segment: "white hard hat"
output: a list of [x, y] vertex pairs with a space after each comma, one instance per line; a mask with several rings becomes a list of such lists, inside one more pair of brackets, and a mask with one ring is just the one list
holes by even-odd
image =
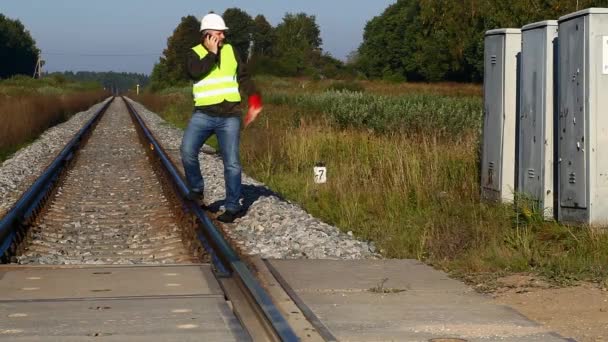
[[225, 26], [225, 23], [223, 19], [220, 15], [213, 13], [209, 13], [202, 18], [201, 22], [201, 26], [200, 31], [211, 29], [209, 30], [216, 30], [221, 31], [228, 30], [228, 27]]

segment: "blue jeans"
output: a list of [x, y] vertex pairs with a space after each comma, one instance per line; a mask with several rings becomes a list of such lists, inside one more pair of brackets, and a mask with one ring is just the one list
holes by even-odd
[[191, 191], [203, 192], [204, 188], [204, 181], [200, 169], [200, 165], [198, 156], [201, 148], [205, 142], [212, 134], [216, 134], [224, 166], [224, 175], [226, 194], [225, 209], [233, 212], [241, 210], [241, 206], [239, 202], [241, 194], [241, 174], [242, 170], [240, 162], [239, 152], [240, 126], [241, 122], [240, 117], [217, 117], [211, 116], [199, 111], [195, 111], [192, 116], [185, 131], [180, 149], [182, 161], [188, 186]]

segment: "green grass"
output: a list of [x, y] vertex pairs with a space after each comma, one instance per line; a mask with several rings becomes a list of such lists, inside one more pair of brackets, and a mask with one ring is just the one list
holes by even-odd
[[0, 80], [0, 96], [9, 97], [31, 95], [59, 95], [83, 91], [91, 91], [98, 90], [102, 87], [97, 83], [76, 82], [69, 81], [62, 77], [57, 75], [52, 77], [47, 77], [40, 79], [34, 79], [27, 76], [19, 75], [8, 79]]
[[[265, 91], [266, 106], [262, 116], [249, 128], [243, 131], [241, 154], [245, 171], [285, 197], [300, 204], [311, 214], [354, 234], [358, 238], [373, 241], [384, 256], [392, 258], [415, 258], [468, 280], [480, 282], [513, 272], [533, 272], [562, 285], [577, 280], [604, 281], [608, 275], [608, 236], [599, 229], [582, 226], [569, 226], [543, 220], [542, 210], [527, 200], [518, 201], [517, 206], [482, 203], [479, 194], [479, 147], [481, 120], [481, 97], [474, 94], [476, 88], [464, 85], [462, 91], [451, 85], [439, 85], [434, 89], [428, 85], [396, 85], [403, 92], [386, 95], [382, 84], [364, 83], [364, 91], [337, 91], [328, 89], [328, 84], [308, 84], [306, 80], [262, 79], [262, 85], [281, 84]], [[329, 171], [327, 184], [314, 184], [312, 168], [319, 161], [324, 161]], [[172, 103], [161, 110], [171, 114]]]
[[16, 145], [13, 145], [8, 147], [0, 148], [0, 163], [1, 163], [9, 158], [16, 152], [22, 148], [23, 148], [27, 146], [33, 142], [35, 140], [29, 140]]

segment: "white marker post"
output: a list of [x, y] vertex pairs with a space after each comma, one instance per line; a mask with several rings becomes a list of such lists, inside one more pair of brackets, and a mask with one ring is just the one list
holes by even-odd
[[314, 179], [315, 183], [320, 184], [326, 183], [327, 179], [327, 171], [324, 163], [316, 163], [313, 169], [314, 173]]

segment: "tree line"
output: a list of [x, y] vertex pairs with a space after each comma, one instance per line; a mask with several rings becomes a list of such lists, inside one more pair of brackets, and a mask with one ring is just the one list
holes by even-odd
[[[229, 8], [222, 15], [229, 29], [226, 33], [227, 40], [235, 49], [242, 61], [246, 62], [254, 73], [272, 74], [282, 76], [297, 76], [301, 75], [333, 77], [338, 76], [346, 67], [343, 63], [322, 50], [322, 41], [319, 28], [315, 16], [302, 13], [293, 14], [287, 13], [283, 18], [282, 22], [274, 28], [263, 15], [258, 15], [254, 18], [239, 8]], [[160, 89], [186, 83], [189, 79], [186, 68], [187, 55], [191, 53], [191, 47], [201, 43], [200, 20], [193, 16], [185, 16], [181, 21], [167, 41], [167, 46], [152, 73], [150, 83], [152, 89]]]
[[47, 75], [60, 80], [63, 79], [71, 81], [90, 83], [95, 83], [99, 84], [108, 90], [116, 92], [124, 92], [128, 90], [135, 90], [137, 83], [143, 88], [149, 83], [149, 76], [138, 73], [116, 72], [102, 72], [80, 71], [76, 72], [68, 71], [63, 72], [54, 72]]
[[380, 15], [370, 20], [365, 27], [363, 41], [353, 59], [357, 69], [367, 77], [400, 80], [413, 80], [434, 81], [443, 80], [480, 82], [483, 78], [483, 55], [485, 31], [498, 28], [518, 28], [537, 21], [557, 19], [561, 16], [578, 10], [593, 7], [608, 7], [608, 0], [415, 0], [398, 0], [395, 4], [391, 5]]
[[[236, 48], [242, 58], [246, 58], [253, 73], [283, 76], [305, 76], [334, 78], [357, 77], [398, 81], [440, 81], [481, 82], [483, 78], [483, 64], [484, 32], [491, 29], [511, 27], [517, 28], [533, 22], [558, 18], [563, 15], [588, 7], [608, 7], [608, 0], [397, 0], [380, 14], [368, 21], [364, 29], [362, 44], [343, 62], [323, 51], [320, 30], [314, 15], [287, 13], [276, 27], [271, 26], [262, 14], [253, 18], [243, 10], [236, 8], [229, 8], [222, 14], [228, 27], [227, 38]], [[185, 60], [190, 48], [200, 42], [199, 22], [194, 16], [186, 16], [169, 39], [163, 56], [154, 68], [151, 78], [152, 88], [161, 88], [187, 82]]]

